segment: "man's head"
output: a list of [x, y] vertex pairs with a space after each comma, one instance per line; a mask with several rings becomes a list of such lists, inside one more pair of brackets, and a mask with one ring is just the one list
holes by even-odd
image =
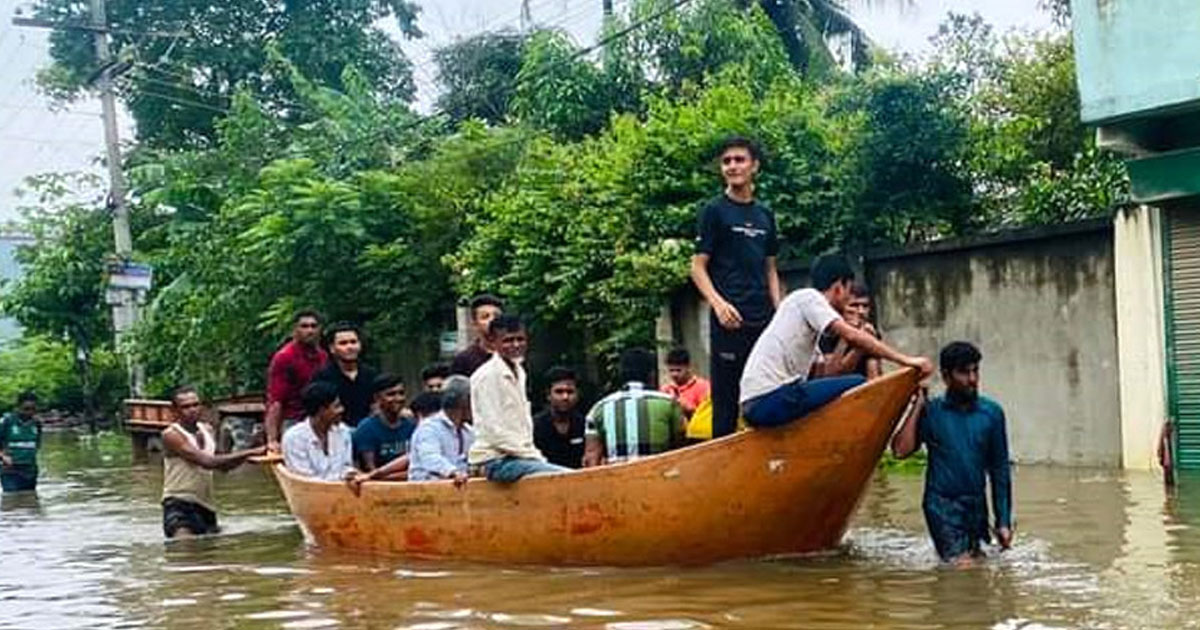
[[848, 261], [843, 256], [832, 254], [819, 256], [814, 262], [811, 271], [812, 287], [824, 294], [833, 308], [840, 312], [844, 312], [851, 296], [851, 288], [855, 280], [855, 274]]
[[522, 360], [527, 349], [528, 341], [526, 330], [520, 318], [514, 315], [502, 314], [495, 318], [489, 323], [487, 340], [492, 350], [498, 353], [507, 361], [514, 362]]
[[28, 419], [32, 418], [37, 413], [38, 405], [38, 397], [33, 391], [27, 390], [18, 394], [16, 402], [16, 406], [17, 414], [23, 418]]
[[335, 384], [325, 381], [314, 381], [305, 387], [301, 393], [301, 400], [306, 413], [318, 426], [327, 427], [338, 421], [344, 412], [344, 408], [338, 397], [338, 390]]
[[953, 402], [964, 403], [971, 403], [978, 397], [979, 375], [979, 366], [981, 359], [981, 353], [973, 344], [963, 341], [956, 341], [947, 345], [941, 350], [939, 360], [940, 368], [945, 385], [947, 398]]
[[722, 177], [727, 187], [734, 188], [743, 188], [751, 185], [760, 168], [762, 154], [759, 145], [751, 139], [740, 136], [732, 136], [724, 139], [719, 146], [716, 155]]
[[315, 346], [318, 342], [321, 336], [321, 317], [315, 310], [305, 309], [295, 313], [292, 320], [293, 326], [293, 338], [296, 342], [311, 346]]
[[638, 382], [652, 388], [656, 383], [657, 361], [655, 353], [643, 348], [630, 348], [621, 353], [619, 361], [620, 379], [622, 383]]
[[860, 282], [855, 282], [851, 285], [849, 298], [842, 314], [848, 323], [853, 326], [860, 327], [864, 324], [870, 321], [870, 315], [871, 301], [868, 287], [864, 284]]
[[504, 302], [495, 295], [487, 294], [482, 294], [473, 298], [470, 303], [470, 310], [471, 320], [478, 338], [485, 339], [489, 330], [490, 322], [503, 313]]
[[685, 385], [692, 380], [693, 376], [690, 363], [690, 354], [686, 348], [676, 347], [669, 351], [666, 360], [668, 373], [673, 383], [679, 386]]
[[405, 385], [400, 377], [389, 373], [382, 373], [373, 380], [371, 385], [374, 403], [380, 414], [389, 419], [394, 419], [399, 417], [407, 401], [406, 396]]
[[335, 359], [342, 362], [352, 363], [357, 362], [362, 349], [360, 329], [351, 322], [337, 322], [328, 329], [325, 337], [328, 350]]
[[438, 363], [425, 367], [420, 374], [425, 392], [436, 392], [440, 391], [445, 381], [451, 374], [451, 367], [443, 363]]
[[456, 374], [446, 379], [441, 392], [441, 407], [445, 414], [453, 421], [461, 423], [468, 423], [472, 421], [471, 400], [471, 386], [470, 379], [464, 376]]
[[172, 390], [171, 397], [174, 415], [178, 421], [190, 424], [198, 421], [202, 415], [203, 407], [198, 392], [195, 387], [188, 385], [182, 385]]
[[440, 392], [426, 391], [417, 395], [413, 400], [410, 406], [411, 410], [419, 421], [438, 412], [441, 408], [442, 404], [441, 396]]
[[553, 414], [564, 415], [574, 410], [578, 404], [579, 400], [577, 382], [577, 377], [574, 371], [566, 367], [556, 366], [549, 369], [545, 376], [548, 387], [547, 399]]

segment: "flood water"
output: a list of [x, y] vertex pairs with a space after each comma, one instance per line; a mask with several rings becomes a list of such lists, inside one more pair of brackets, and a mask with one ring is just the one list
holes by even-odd
[[118, 436], [94, 439], [66, 434], [48, 436], [38, 497], [5, 496], [0, 511], [0, 628], [367, 628], [425, 630], [559, 628], [618, 630], [680, 630], [698, 628], [897, 629], [1200, 628], [1200, 479], [1184, 479], [1178, 496], [1166, 497], [1160, 479], [1150, 474], [1021, 467], [1015, 471], [1018, 541], [1014, 549], [978, 568], [960, 571], [939, 566], [922, 528], [919, 473], [877, 475], [841, 551], [818, 557], [761, 562], [740, 562], [699, 569], [568, 569], [500, 567], [422, 562], [307, 548], [271, 479], [251, 466], [218, 478], [223, 534], [206, 540], [163, 543], [159, 504], [161, 462], [132, 464], [127, 443]]

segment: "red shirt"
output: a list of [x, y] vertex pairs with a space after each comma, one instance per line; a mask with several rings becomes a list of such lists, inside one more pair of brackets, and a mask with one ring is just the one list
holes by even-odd
[[326, 352], [318, 347], [309, 347], [292, 340], [279, 349], [272, 358], [268, 369], [267, 382], [267, 405], [280, 401], [282, 408], [282, 420], [302, 419], [305, 415], [300, 395], [302, 390], [311, 380], [314, 374], [324, 366], [327, 360]]
[[661, 387], [660, 391], [674, 397], [689, 415], [694, 412], [697, 408], [710, 394], [711, 386], [708, 380], [694, 375], [691, 380], [683, 385], [677, 385], [673, 382], [669, 382]]

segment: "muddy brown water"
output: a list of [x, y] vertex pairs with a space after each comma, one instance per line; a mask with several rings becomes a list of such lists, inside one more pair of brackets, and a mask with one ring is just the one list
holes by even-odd
[[218, 478], [223, 534], [209, 539], [165, 544], [161, 534], [160, 462], [133, 463], [120, 436], [96, 439], [63, 434], [51, 436], [44, 452], [42, 484], [36, 496], [5, 496], [0, 509], [0, 628], [366, 628], [428, 630], [567, 628], [614, 630], [681, 630], [707, 628], [901, 629], [982, 628], [999, 630], [1077, 628], [1200, 628], [1200, 478], [1184, 478], [1176, 496], [1166, 496], [1159, 478], [1147, 473], [1020, 467], [1015, 472], [1018, 541], [1015, 549], [969, 571], [940, 567], [924, 534], [920, 511], [920, 473], [877, 474], [841, 550], [815, 557], [733, 563], [697, 569], [574, 569], [503, 567], [424, 562], [306, 547], [272, 480], [252, 466]]

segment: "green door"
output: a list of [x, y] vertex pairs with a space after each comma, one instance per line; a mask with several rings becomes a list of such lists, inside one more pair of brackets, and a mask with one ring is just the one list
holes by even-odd
[[1179, 469], [1200, 469], [1200, 207], [1176, 207], [1164, 213], [1167, 219], [1165, 268], [1166, 280], [1168, 379], [1171, 414], [1176, 423], [1176, 447]]

